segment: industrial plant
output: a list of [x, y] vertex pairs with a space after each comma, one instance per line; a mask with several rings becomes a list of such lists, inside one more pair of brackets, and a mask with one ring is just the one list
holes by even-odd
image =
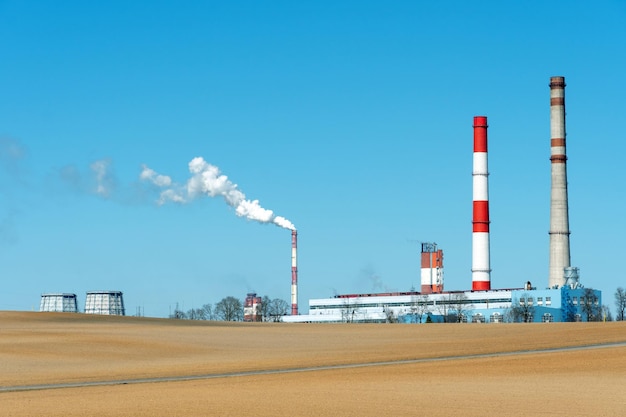
[[292, 315], [283, 317], [285, 322], [387, 322], [394, 321], [420, 323], [433, 322], [462, 322], [495, 323], [507, 321], [540, 322], [554, 322], [590, 320], [591, 311], [598, 312], [602, 303], [600, 291], [584, 288], [580, 283], [579, 268], [571, 266], [570, 258], [565, 115], [565, 77], [558, 76], [550, 78], [551, 183], [549, 246], [549, 271], [547, 285], [539, 289], [530, 282], [523, 283], [517, 288], [492, 289], [491, 283], [489, 217], [487, 116], [475, 116], [473, 126], [474, 145], [473, 158], [472, 277], [471, 290], [444, 291], [443, 252], [435, 243], [421, 243], [421, 286], [419, 291], [335, 295], [335, 297], [309, 300], [309, 315], [297, 315], [297, 268], [295, 263], [296, 237], [294, 229], [292, 240]]
[[[85, 309], [84, 310], [85, 314], [110, 315], [125, 315], [125, 310], [123, 298], [123, 293], [120, 291], [91, 291], [86, 293]], [[46, 293], [41, 295], [40, 306], [39, 312], [66, 312], [77, 313], [78, 311], [76, 294], [70, 293]]]

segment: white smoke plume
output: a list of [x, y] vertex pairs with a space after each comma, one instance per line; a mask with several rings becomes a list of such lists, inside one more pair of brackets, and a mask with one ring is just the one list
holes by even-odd
[[90, 166], [91, 169], [95, 176], [96, 182], [94, 192], [99, 195], [104, 197], [108, 197], [111, 193], [113, 188], [114, 181], [112, 176], [110, 172], [110, 160], [105, 159], [103, 160], [94, 161]]
[[191, 176], [184, 187], [172, 182], [171, 177], [159, 174], [145, 165], [142, 166], [142, 171], [140, 175], [141, 180], [150, 182], [162, 190], [159, 197], [158, 204], [164, 204], [170, 201], [178, 203], [187, 203], [202, 195], [213, 197], [221, 196], [229, 206], [233, 207], [237, 216], [263, 223], [272, 223], [287, 229], [295, 230], [295, 226], [284, 217], [275, 215], [273, 211], [262, 207], [258, 200], [248, 200], [243, 192], [227, 176], [222, 174], [217, 166], [209, 164], [201, 157], [196, 157], [189, 162], [189, 169]]

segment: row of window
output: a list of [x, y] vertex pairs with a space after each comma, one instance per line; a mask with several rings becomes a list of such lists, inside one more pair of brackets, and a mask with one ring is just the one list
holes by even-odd
[[[527, 298], [521, 297], [519, 301], [519, 302], [521, 306], [526, 305], [534, 305], [534, 299], [533, 297], [529, 297]], [[539, 306], [543, 306], [544, 302], [543, 297], [537, 297], [537, 305]], [[551, 306], [551, 297], [545, 297], [545, 305], [547, 306]]]
[[407, 308], [424, 305], [428, 305], [432, 306], [437, 305], [448, 305], [471, 304], [507, 303], [511, 302], [511, 298], [501, 298], [497, 299], [483, 299], [473, 300], [469, 299], [459, 300], [453, 300], [445, 299], [422, 302], [404, 302], [382, 303], [361, 303], [357, 302], [341, 304], [319, 305], [311, 305], [310, 310], [329, 309], [340, 309], [353, 307], [356, 308], [366, 308], [389, 307], [403, 307]]
[[[599, 303], [598, 297], [595, 296], [591, 297], [580, 296], [580, 304], [582, 305], [590, 303], [592, 303], [597, 306]], [[573, 296], [569, 301], [569, 304], [578, 305], [579, 301], [578, 297]]]

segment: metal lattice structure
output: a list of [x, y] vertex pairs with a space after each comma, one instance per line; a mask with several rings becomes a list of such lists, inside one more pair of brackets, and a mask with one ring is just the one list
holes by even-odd
[[123, 299], [123, 295], [121, 291], [92, 291], [86, 293], [85, 314], [114, 315], [118, 315], [125, 316], [125, 309]]
[[39, 312], [70, 312], [74, 313], [78, 312], [76, 294], [68, 293], [47, 293], [41, 295], [40, 308]]

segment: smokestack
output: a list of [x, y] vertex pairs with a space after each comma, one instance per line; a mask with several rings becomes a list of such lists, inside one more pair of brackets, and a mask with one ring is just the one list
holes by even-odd
[[550, 78], [550, 119], [551, 141], [551, 193], [550, 216], [550, 230], [549, 287], [560, 287], [565, 284], [564, 269], [570, 266], [570, 258], [568, 204], [567, 179], [566, 160], [565, 101], [565, 82], [564, 77], [556, 76]]
[[292, 273], [291, 296], [291, 315], [298, 315], [298, 307], [297, 284], [297, 231], [294, 229], [292, 229]]
[[474, 116], [474, 132], [473, 177], [473, 229], [472, 242], [473, 246], [472, 263], [472, 290], [490, 290], [490, 252], [489, 229], [488, 176], [487, 141], [487, 116]]

